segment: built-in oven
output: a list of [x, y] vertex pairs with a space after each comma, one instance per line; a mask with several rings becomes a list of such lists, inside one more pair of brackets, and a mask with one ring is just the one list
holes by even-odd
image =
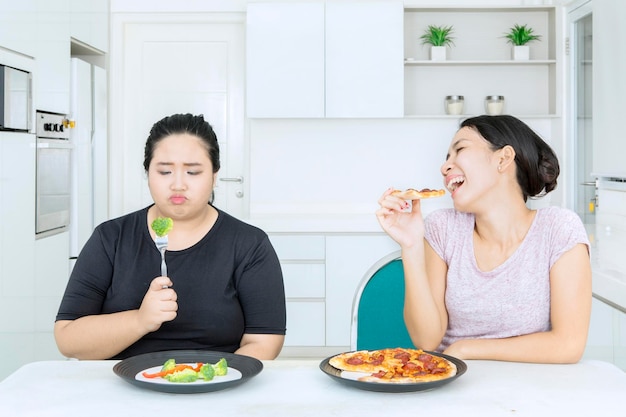
[[69, 139], [68, 119], [64, 114], [36, 111], [36, 233], [37, 238], [48, 236], [66, 231], [70, 223], [71, 191], [71, 158], [72, 146]]

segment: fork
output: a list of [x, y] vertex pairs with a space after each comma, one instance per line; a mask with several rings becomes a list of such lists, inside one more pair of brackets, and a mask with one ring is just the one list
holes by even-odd
[[167, 248], [168, 244], [168, 234], [163, 236], [156, 236], [155, 243], [157, 248], [161, 254], [161, 276], [167, 276], [167, 267], [165, 259], [165, 252]]

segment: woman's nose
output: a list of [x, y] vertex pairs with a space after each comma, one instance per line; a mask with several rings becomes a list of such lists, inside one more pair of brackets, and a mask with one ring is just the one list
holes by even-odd
[[441, 167], [440, 170], [443, 175], [445, 175], [451, 170], [452, 166], [452, 165], [448, 159]]
[[171, 186], [173, 190], [184, 190], [186, 187], [184, 174], [180, 172], [176, 172], [173, 176], [173, 182]]

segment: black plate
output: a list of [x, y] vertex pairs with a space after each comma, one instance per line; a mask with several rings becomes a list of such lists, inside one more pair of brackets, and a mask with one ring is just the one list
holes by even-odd
[[[259, 360], [247, 356], [223, 352], [195, 350], [174, 350], [149, 353], [139, 355], [122, 360], [113, 367], [113, 371], [124, 380], [136, 386], [162, 392], [187, 394], [208, 392], [226, 389], [243, 383], [261, 372], [263, 365]], [[136, 375], [151, 367], [161, 366], [171, 357], [178, 363], [188, 363], [201, 362], [214, 364], [222, 358], [226, 359], [229, 368], [233, 368], [241, 372], [241, 378], [222, 382], [214, 381], [210, 383], [161, 383], [145, 381], [136, 379]]]
[[466, 363], [459, 359], [443, 354], [435, 352], [423, 351], [427, 353], [445, 358], [455, 364], [457, 368], [457, 373], [453, 376], [445, 379], [434, 381], [430, 381], [418, 383], [384, 383], [360, 381], [353, 379], [341, 377], [342, 371], [330, 365], [329, 362], [331, 358], [338, 355], [330, 356], [322, 361], [319, 366], [321, 370], [333, 379], [343, 384], [364, 390], [382, 392], [410, 392], [428, 390], [450, 383], [465, 373], [467, 369]]

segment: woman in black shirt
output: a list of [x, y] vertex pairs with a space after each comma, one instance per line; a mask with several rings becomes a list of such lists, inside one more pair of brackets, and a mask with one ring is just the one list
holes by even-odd
[[[135, 212], [100, 224], [82, 250], [73, 270], [57, 316], [54, 331], [59, 349], [64, 356], [80, 359], [120, 359], [148, 352], [178, 349], [202, 349], [237, 353], [263, 359], [274, 359], [280, 352], [284, 341], [286, 317], [283, 279], [277, 256], [266, 234], [261, 230], [236, 219], [212, 205], [213, 188], [220, 165], [218, 141], [211, 127], [201, 116], [174, 114], [154, 124], [146, 143], [144, 164], [154, 204]], [[156, 217], [171, 217], [175, 225], [168, 235], [167, 263], [169, 276], [160, 276], [160, 256], [150, 224]]]

